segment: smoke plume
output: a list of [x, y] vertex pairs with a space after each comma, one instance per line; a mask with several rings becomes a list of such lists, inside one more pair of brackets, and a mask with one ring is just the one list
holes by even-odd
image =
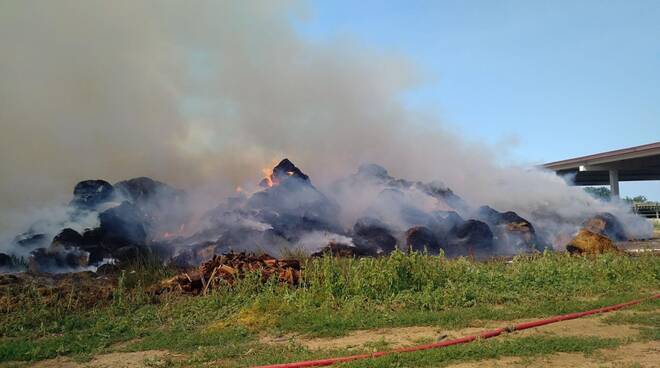
[[619, 206], [601, 204], [552, 174], [519, 167], [500, 167], [496, 161], [498, 148], [466, 143], [461, 137], [448, 131], [434, 118], [407, 109], [400, 101], [401, 94], [422, 82], [421, 73], [401, 55], [383, 53], [344, 39], [319, 43], [303, 40], [291, 26], [290, 17], [305, 17], [307, 4], [294, 2], [254, 1], [66, 1], [48, 2], [26, 0], [0, 2], [0, 151], [0, 218], [0, 230], [10, 231], [27, 208], [41, 208], [68, 200], [72, 186], [82, 179], [101, 178], [112, 182], [145, 175], [219, 200], [239, 186], [257, 182], [263, 167], [272, 167], [272, 161], [288, 156], [311, 176], [320, 189], [335, 179], [355, 171], [359, 163], [376, 162], [387, 168], [393, 175], [417, 180], [440, 180], [470, 202], [487, 204], [502, 210], [514, 210], [533, 219], [552, 221], [546, 214], [551, 210], [568, 219], [581, 219], [600, 210], [622, 211]]

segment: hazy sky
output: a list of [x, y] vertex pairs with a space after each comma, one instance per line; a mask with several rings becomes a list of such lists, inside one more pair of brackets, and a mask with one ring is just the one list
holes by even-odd
[[[415, 62], [424, 71], [425, 85], [403, 96], [410, 107], [433, 111], [470, 141], [509, 142], [516, 145], [508, 157], [515, 162], [541, 163], [653, 142], [660, 141], [660, 0], [610, 1], [596, 0], [564, 1], [411, 1], [391, 2], [373, 1], [317, 0], [310, 3], [308, 15], [302, 20], [292, 17], [298, 31], [312, 42], [347, 41], [357, 40], [376, 49], [399, 53]], [[621, 183], [622, 196], [643, 194], [660, 201], [660, 182]]]

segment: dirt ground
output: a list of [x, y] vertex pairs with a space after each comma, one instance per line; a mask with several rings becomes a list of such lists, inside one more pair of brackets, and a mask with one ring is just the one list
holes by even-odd
[[515, 367], [546, 367], [550, 368], [571, 367], [597, 368], [634, 367], [643, 367], [645, 368], [660, 367], [660, 341], [651, 341], [651, 342], [627, 344], [614, 349], [603, 349], [589, 356], [579, 353], [558, 353], [531, 359], [527, 358], [511, 357], [450, 365], [449, 368], [492, 368]]
[[165, 358], [174, 356], [166, 351], [156, 350], [148, 350], [150, 351], [114, 353], [99, 355], [87, 363], [82, 364], [74, 362], [66, 358], [59, 358], [47, 360], [33, 364], [30, 368], [139, 368], [153, 366], [149, 364], [152, 360], [154, 362]]
[[652, 238], [644, 240], [637, 240], [618, 242], [616, 244], [619, 248], [624, 249], [626, 252], [633, 253], [645, 252], [650, 251], [656, 253], [660, 253], [660, 230], [655, 230]]
[[[371, 347], [386, 348], [402, 347], [460, 337], [479, 333], [489, 329], [510, 325], [529, 320], [518, 320], [516, 321], [487, 321], [478, 323], [479, 327], [471, 327], [458, 330], [445, 330], [434, 327], [414, 327], [392, 328], [358, 331], [339, 338], [319, 338], [309, 339], [293, 336], [286, 336], [278, 338], [266, 337], [261, 340], [266, 343], [299, 343], [313, 350], [320, 349]], [[612, 349], [602, 349], [590, 355], [579, 353], [560, 353], [534, 358], [510, 357], [451, 365], [452, 368], [488, 368], [511, 367], [623, 367], [660, 367], [660, 340], [649, 342], [635, 342]], [[624, 339], [633, 339], [639, 335], [638, 325], [610, 325], [603, 322], [610, 314], [606, 314], [561, 322], [523, 331], [514, 332], [510, 337], [518, 337], [542, 334], [559, 336], [598, 337]], [[631, 313], [628, 311], [619, 311], [618, 313]]]
[[[336, 338], [318, 338], [308, 339], [291, 335], [274, 338], [268, 336], [261, 339], [262, 343], [294, 343], [302, 345], [312, 350], [322, 350], [344, 348], [348, 349], [366, 346], [381, 346], [385, 345], [390, 348], [395, 348], [461, 337], [480, 333], [487, 330], [529, 321], [528, 319], [509, 321], [487, 321], [476, 323], [477, 326], [454, 330], [446, 330], [431, 326], [426, 326], [391, 328], [386, 328], [356, 331], [344, 336]], [[606, 315], [571, 320], [522, 331], [515, 332], [515, 336], [519, 337], [537, 334], [548, 334], [560, 336], [593, 336], [613, 338], [631, 338], [637, 336], [638, 332], [634, 325], [609, 325], [602, 322]], [[622, 311], [618, 313], [626, 313]]]

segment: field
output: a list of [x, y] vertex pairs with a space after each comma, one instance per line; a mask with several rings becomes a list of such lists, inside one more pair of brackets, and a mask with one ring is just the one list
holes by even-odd
[[[206, 296], [190, 296], [173, 293], [155, 296], [150, 293], [151, 286], [174, 271], [152, 262], [136, 263], [117, 276], [117, 285], [107, 298], [90, 299], [88, 290], [76, 290], [45, 296], [34, 285], [17, 290], [5, 286], [0, 301], [0, 367], [119, 366], [130, 360], [138, 366], [172, 367], [205, 366], [239, 367], [342, 355], [431, 342], [441, 338], [456, 337], [488, 328], [505, 326], [514, 321], [584, 310], [647, 296], [660, 291], [660, 257], [649, 255], [634, 257], [623, 254], [608, 254], [590, 257], [580, 257], [551, 253], [484, 262], [396, 252], [387, 257], [356, 259], [323, 258], [306, 260], [302, 286], [292, 287], [271, 283], [262, 284], [257, 275], [250, 275], [231, 288], [217, 290]], [[621, 356], [616, 349], [641, 350], [639, 357], [624, 362], [624, 366], [644, 366], [645, 359], [659, 357], [660, 323], [660, 302], [649, 301], [631, 309], [593, 318], [578, 320], [534, 333], [516, 333], [467, 345], [415, 353], [393, 355], [344, 365], [357, 367], [424, 366], [486, 366], [522, 364], [559, 356], [578, 365], [587, 365], [579, 359], [602, 359], [601, 363]]]

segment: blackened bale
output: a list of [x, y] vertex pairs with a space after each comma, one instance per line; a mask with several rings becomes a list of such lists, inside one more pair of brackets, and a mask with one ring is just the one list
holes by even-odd
[[90, 258], [89, 260], [90, 264], [96, 264], [100, 263], [103, 259], [110, 256], [110, 249], [106, 249], [106, 247], [103, 243], [103, 232], [99, 227], [94, 229], [87, 229], [83, 232], [82, 237], [82, 244], [80, 248], [88, 252]]
[[81, 247], [83, 244], [83, 236], [76, 231], [70, 228], [64, 228], [59, 234], [54, 237], [52, 242], [51, 247], [55, 246], [72, 247]]
[[309, 181], [309, 177], [305, 174], [289, 160], [285, 157], [278, 165], [274, 167], [272, 172], [273, 180], [280, 182], [289, 177], [294, 177], [300, 179], [304, 181]]
[[406, 230], [406, 243], [407, 251], [427, 251], [432, 254], [438, 254], [440, 249], [440, 245], [438, 240], [434, 233], [429, 228], [422, 226], [416, 226]]
[[13, 243], [20, 247], [31, 248], [43, 247], [48, 245], [49, 238], [46, 234], [35, 232], [30, 230], [26, 232], [21, 234], [20, 234], [14, 238]]
[[363, 249], [353, 246], [341, 243], [331, 242], [320, 250], [316, 252], [311, 255], [313, 257], [320, 257], [330, 255], [335, 257], [348, 258], [371, 256], [376, 256], [377, 254], [367, 249]]
[[83, 209], [93, 209], [102, 204], [112, 200], [114, 196], [114, 187], [109, 183], [103, 180], [86, 180], [78, 183], [74, 188], [74, 197], [70, 204], [71, 206]]
[[495, 237], [500, 245], [515, 249], [516, 252], [532, 252], [538, 250], [543, 250], [543, 244], [537, 236], [533, 225], [527, 220], [512, 211], [500, 212], [488, 206], [481, 206], [478, 211], [478, 218], [490, 225], [495, 233]]
[[366, 252], [372, 252], [378, 254], [389, 253], [396, 248], [397, 240], [391, 233], [386, 224], [377, 219], [366, 217], [358, 219], [353, 228], [353, 242], [357, 248], [364, 250]]
[[447, 239], [455, 230], [455, 229], [466, 221], [454, 211], [433, 211], [431, 214], [434, 220], [434, 225], [432, 229], [438, 236], [442, 243], [442, 239]]
[[455, 239], [453, 243], [454, 246], [447, 250], [447, 254], [450, 256], [463, 255], [489, 255], [493, 253], [494, 249], [493, 234], [489, 226], [485, 223], [478, 220], [470, 219], [456, 227], [454, 233]]
[[89, 255], [87, 252], [76, 249], [66, 250], [53, 250], [44, 248], [40, 248], [31, 252], [28, 261], [28, 270], [33, 273], [42, 272], [76, 271], [80, 268], [88, 265]]
[[149, 258], [151, 253], [150, 249], [146, 247], [133, 245], [128, 245], [119, 248], [113, 251], [112, 256], [121, 263], [128, 263]]
[[10, 268], [14, 266], [14, 263], [12, 257], [4, 253], [0, 253], [0, 269], [5, 268]]
[[128, 202], [124, 202], [118, 206], [107, 210], [99, 214], [100, 228], [103, 238], [104, 243], [114, 243], [119, 246], [134, 244], [144, 244], [146, 240], [145, 221], [145, 216], [137, 207]]
[[146, 203], [155, 201], [174, 202], [181, 200], [186, 194], [182, 191], [174, 188], [166, 184], [147, 177], [139, 177], [115, 183], [116, 191], [125, 197], [129, 201], [140, 206]]

